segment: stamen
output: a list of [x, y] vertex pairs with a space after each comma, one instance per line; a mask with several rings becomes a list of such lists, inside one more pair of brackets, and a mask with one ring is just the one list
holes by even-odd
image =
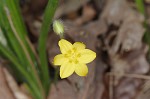
[[79, 63], [78, 60], [75, 60], [74, 63], [77, 64]]
[[68, 58], [68, 54], [64, 54], [64, 57]]
[[75, 47], [72, 49], [75, 53], [77, 49]]
[[74, 61], [70, 60], [69, 59], [69, 63], [72, 63]]
[[78, 52], [77, 57], [81, 57], [81, 54], [79, 53]]
[[70, 50], [68, 50], [68, 54], [71, 54], [73, 52]]

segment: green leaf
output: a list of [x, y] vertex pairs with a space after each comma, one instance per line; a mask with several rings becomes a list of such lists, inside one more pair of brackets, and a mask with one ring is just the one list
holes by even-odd
[[[19, 67], [20, 69], [18, 71], [22, 73], [23, 73], [24, 77], [25, 77], [26, 81], [30, 87], [30, 89], [34, 90], [32, 95], [36, 97], [36, 99], [44, 99], [45, 97], [45, 93], [41, 84], [41, 82], [37, 73], [38, 68], [37, 64], [38, 65], [33, 51], [28, 41], [27, 40], [27, 34], [26, 30], [24, 26], [24, 24], [19, 11], [19, 7], [17, 3], [13, 0], [0, 0], [0, 12], [3, 12], [1, 13], [0, 14], [0, 24], [3, 29], [4, 32], [2, 33], [5, 33], [6, 37], [8, 37], [8, 41], [10, 44], [13, 50], [14, 51], [9, 50], [10, 52], [13, 52], [13, 57], [10, 57], [12, 56], [4, 51], [7, 51], [8, 49], [3, 46], [0, 46], [2, 51], [7, 58], [13, 62], [11, 63], [20, 63], [20, 68], [19, 65], [18, 64], [14, 64], [14, 66], [17, 66], [17, 70]], [[12, 58], [15, 57], [16, 57], [15, 61], [13, 61], [14, 59]], [[7, 50], [4, 50], [5, 49]]]

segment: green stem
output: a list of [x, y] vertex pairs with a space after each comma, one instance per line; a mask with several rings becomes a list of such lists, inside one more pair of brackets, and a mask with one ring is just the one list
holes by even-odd
[[136, 6], [139, 12], [143, 14], [145, 17], [145, 11], [144, 4], [144, 0], [135, 0]]
[[59, 74], [59, 68], [57, 68], [55, 69], [54, 80], [55, 85], [56, 84], [58, 80]]
[[41, 80], [43, 81], [43, 83], [44, 87], [47, 93], [48, 93], [50, 81], [49, 76], [48, 67], [48, 63], [47, 58], [48, 60], [46, 52], [46, 43], [48, 35], [48, 34], [50, 27], [51, 22], [52, 24], [53, 17], [55, 13], [56, 7], [57, 9], [58, 1], [59, 0], [49, 0], [48, 3], [48, 4], [45, 11], [44, 16], [43, 22], [40, 33], [39, 43], [38, 48], [39, 56], [41, 64], [41, 68], [40, 66], [42, 73], [41, 72], [42, 76]]

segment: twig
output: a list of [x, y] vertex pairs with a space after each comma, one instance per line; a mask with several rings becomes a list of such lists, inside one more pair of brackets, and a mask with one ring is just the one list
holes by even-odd
[[111, 74], [109, 80], [110, 80], [109, 83], [109, 99], [113, 99], [113, 86], [114, 88], [113, 76]]
[[[150, 80], [150, 76], [143, 75], [137, 74], [125, 74], [121, 75], [124, 77], [135, 78], [141, 79]], [[108, 74], [108, 75], [117, 76], [119, 75], [116, 73], [111, 72], [109, 73]]]

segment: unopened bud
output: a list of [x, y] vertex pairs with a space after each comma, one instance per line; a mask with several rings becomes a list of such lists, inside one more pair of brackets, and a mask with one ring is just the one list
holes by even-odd
[[60, 38], [63, 38], [64, 34], [64, 24], [59, 20], [55, 20], [53, 23], [53, 30], [56, 34], [60, 36]]

